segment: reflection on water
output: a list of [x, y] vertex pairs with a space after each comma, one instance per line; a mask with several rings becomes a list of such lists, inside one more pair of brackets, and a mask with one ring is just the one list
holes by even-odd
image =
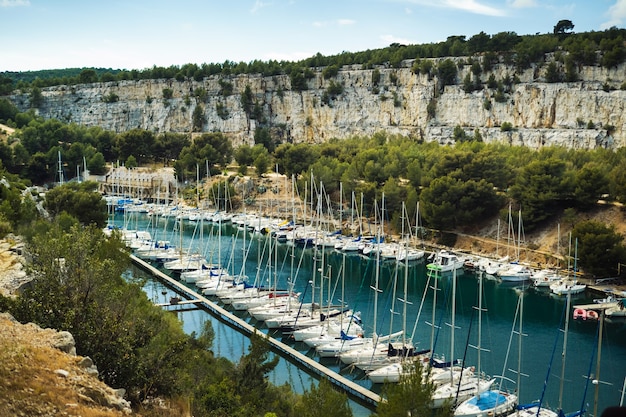
[[[277, 279], [279, 287], [287, 288], [292, 281], [296, 291], [304, 292], [310, 279], [315, 281], [315, 302], [338, 303], [341, 298], [362, 315], [365, 334], [388, 334], [404, 328], [419, 349], [429, 348], [433, 342], [435, 354], [449, 358], [451, 348], [450, 319], [452, 274], [447, 274], [437, 279], [437, 300], [434, 310], [432, 290], [427, 286], [426, 268], [423, 262], [410, 265], [408, 269], [406, 319], [400, 317], [403, 310], [405, 266], [383, 261], [377, 273], [376, 262], [358, 255], [345, 256], [335, 251], [318, 252], [313, 249], [299, 249], [279, 243], [268, 264], [269, 237], [246, 234], [245, 243], [242, 232], [228, 223], [220, 228], [214, 225], [205, 225], [201, 234], [191, 226], [181, 235], [171, 234], [169, 239], [186, 247], [192, 245], [211, 262], [220, 263], [236, 273], [244, 270], [251, 280], [264, 284]], [[540, 398], [545, 378], [549, 375], [543, 406], [558, 408], [563, 345], [562, 322], [565, 303], [565, 297], [554, 297], [547, 292], [523, 288], [489, 279], [483, 279], [483, 303], [482, 347], [488, 350], [481, 354], [481, 368], [487, 375], [502, 375], [517, 381], [517, 336], [510, 342], [519, 293], [524, 295], [523, 333], [521, 372], [530, 376], [522, 378], [520, 388], [507, 383], [510, 390], [518, 390], [523, 404]], [[563, 408], [565, 413], [580, 410], [590, 363], [595, 372], [594, 354], [597, 344], [597, 323], [571, 320], [565, 360], [566, 369], [563, 390]], [[602, 344], [602, 356], [598, 406], [599, 410], [619, 403], [623, 381], [626, 374], [626, 327], [623, 321], [606, 322]], [[478, 302], [478, 277], [460, 272], [457, 281], [454, 355], [468, 364], [477, 364], [477, 351], [465, 347], [477, 343], [476, 306]], [[235, 362], [247, 351], [249, 339], [201, 309], [177, 313], [187, 333], [200, 331], [205, 321], [210, 320], [215, 332], [214, 352]], [[275, 384], [287, 383], [297, 392], [308, 390], [317, 380], [287, 360], [282, 360], [269, 379]], [[334, 360], [324, 359], [321, 363], [377, 393], [381, 386], [372, 385], [362, 372], [341, 366]], [[174, 294], [158, 282], [149, 279], [146, 289], [148, 296], [156, 302], [165, 302]], [[596, 386], [590, 385], [584, 402], [592, 412]], [[164, 235], [171, 233], [173, 220], [168, 225], [162, 220], [155, 229]], [[367, 416], [371, 411], [352, 403], [355, 416]], [[133, 227], [140, 229], [150, 225], [146, 217], [139, 216]], [[573, 300], [573, 304], [590, 302], [592, 297], [582, 294]], [[440, 329], [432, 340], [432, 328], [426, 323], [434, 319]], [[375, 304], [375, 293], [371, 288], [377, 276], [380, 291]], [[321, 281], [319, 271], [322, 264], [325, 278]], [[307, 346], [299, 343], [295, 348], [304, 350]], [[553, 351], [556, 355], [548, 372]], [[310, 301], [310, 289], [304, 301]], [[375, 313], [377, 329], [373, 328]], [[314, 357], [314, 350], [306, 354]]]

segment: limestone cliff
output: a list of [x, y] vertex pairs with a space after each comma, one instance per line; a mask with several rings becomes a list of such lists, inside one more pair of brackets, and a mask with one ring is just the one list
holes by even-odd
[[[501, 142], [538, 148], [544, 145], [557, 145], [574, 148], [619, 147], [626, 145], [626, 91], [619, 89], [626, 76], [626, 64], [612, 69], [597, 67], [581, 67], [578, 73], [579, 81], [570, 83], [545, 83], [545, 66], [518, 71], [514, 67], [501, 64], [495, 65], [490, 72], [481, 74], [482, 90], [466, 93], [461, 82], [470, 71], [465, 59], [457, 58], [457, 83], [441, 89], [438, 78], [411, 72], [412, 61], [404, 61], [402, 69], [379, 67], [380, 79], [376, 86], [372, 80], [373, 70], [365, 70], [358, 66], [345, 66], [330, 80], [324, 79], [321, 69], [316, 70], [305, 91], [292, 91], [288, 75], [273, 76], [249, 75], [211, 77], [201, 81], [149, 80], [112, 82], [44, 88], [43, 101], [37, 112], [42, 116], [91, 126], [95, 125], [118, 132], [139, 128], [160, 132], [192, 132], [192, 113], [199, 105], [205, 120], [202, 132], [220, 131], [232, 138], [234, 145], [254, 143], [254, 133], [259, 124], [242, 106], [240, 96], [248, 84], [262, 111], [261, 120], [281, 142], [322, 142], [334, 137], [343, 138], [358, 135], [371, 135], [379, 131], [415, 137], [427, 141], [452, 142], [454, 126], [461, 126], [470, 137], [477, 129], [485, 142]], [[508, 77], [517, 80], [502, 99], [495, 101], [496, 90], [487, 88], [486, 82], [492, 72], [497, 81]], [[30, 106], [28, 93], [17, 93], [10, 98], [23, 111]], [[331, 82], [343, 86], [343, 92], [334, 98], [326, 93]], [[194, 94], [199, 88], [206, 91], [206, 99], [199, 100]], [[228, 83], [233, 89], [224, 96], [223, 83]], [[503, 123], [511, 123], [512, 129], [506, 132], [501, 129]], [[171, 89], [171, 98], [164, 99], [164, 89]]]

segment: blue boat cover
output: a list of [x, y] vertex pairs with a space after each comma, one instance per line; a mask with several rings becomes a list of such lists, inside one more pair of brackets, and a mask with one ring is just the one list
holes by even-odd
[[506, 402], [506, 397], [498, 391], [494, 390], [488, 390], [472, 398], [468, 403], [475, 405], [482, 411], [489, 410], [494, 408], [498, 405]]

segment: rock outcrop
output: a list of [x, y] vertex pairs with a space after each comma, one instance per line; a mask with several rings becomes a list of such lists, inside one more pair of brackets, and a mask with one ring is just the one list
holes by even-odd
[[23, 325], [18, 322], [8, 313], [0, 313], [0, 373], [2, 381], [0, 388], [0, 415], [13, 416], [91, 415], [106, 416], [122, 416], [132, 414], [130, 404], [123, 398], [125, 390], [114, 390], [97, 379], [97, 369], [90, 358], [76, 356], [75, 351], [74, 340], [71, 334], [50, 329], [43, 329], [32, 323]]
[[[242, 75], [229, 77], [217, 76], [198, 81], [152, 80], [124, 81], [44, 88], [42, 92], [43, 102], [37, 110], [41, 116], [121, 132], [136, 128], [160, 132], [192, 132], [193, 114], [197, 106], [205, 119], [200, 132], [222, 132], [232, 139], [234, 145], [254, 144], [254, 134], [260, 119], [281, 142], [323, 142], [329, 139], [374, 134], [381, 131], [414, 137], [424, 141], [453, 142], [453, 129], [460, 125], [470, 137], [477, 131], [485, 142], [500, 142], [537, 148], [546, 145], [558, 145], [573, 148], [617, 147], [626, 146], [626, 91], [619, 89], [626, 76], [626, 63], [611, 69], [596, 67], [581, 67], [578, 72], [579, 81], [568, 83], [545, 83], [545, 66], [519, 71], [513, 66], [498, 64], [489, 72], [480, 75], [483, 88], [467, 94], [461, 82], [472, 71], [467, 58], [454, 58], [459, 68], [455, 84], [440, 88], [438, 77], [412, 73], [412, 61], [404, 61], [402, 68], [363, 69], [359, 66], [345, 66], [330, 80], [324, 78], [321, 69], [316, 70], [305, 91], [292, 91], [289, 76]], [[496, 90], [487, 88], [486, 83], [492, 73], [497, 81], [508, 79], [515, 80], [507, 93], [495, 100]], [[241, 95], [248, 85], [262, 112], [256, 115], [242, 106]], [[23, 111], [30, 107], [28, 93], [17, 93], [9, 98]], [[344, 90], [336, 96], [328, 93], [331, 82]], [[380, 81], [374, 82], [372, 76], [374, 70], [380, 71]], [[206, 99], [197, 99], [198, 91], [206, 91]], [[224, 96], [224, 83], [233, 88]], [[164, 89], [170, 93], [172, 98], [164, 98]], [[502, 129], [503, 124], [510, 124], [512, 129]]]

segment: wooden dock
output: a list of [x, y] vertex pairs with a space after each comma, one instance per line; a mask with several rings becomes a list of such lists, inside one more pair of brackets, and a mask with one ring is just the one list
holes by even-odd
[[179, 305], [183, 303], [201, 305], [216, 315], [232, 327], [247, 334], [257, 333], [267, 338], [272, 348], [293, 361], [319, 376], [328, 378], [331, 383], [345, 392], [354, 399], [370, 406], [376, 406], [381, 400], [380, 396], [333, 371], [289, 346], [261, 332], [253, 326], [215, 303], [159, 270], [150, 264], [131, 254], [131, 260], [137, 265], [168, 285], [175, 288], [181, 293], [191, 297], [191, 300], [185, 300], [174, 304], [166, 303], [162, 305]]

